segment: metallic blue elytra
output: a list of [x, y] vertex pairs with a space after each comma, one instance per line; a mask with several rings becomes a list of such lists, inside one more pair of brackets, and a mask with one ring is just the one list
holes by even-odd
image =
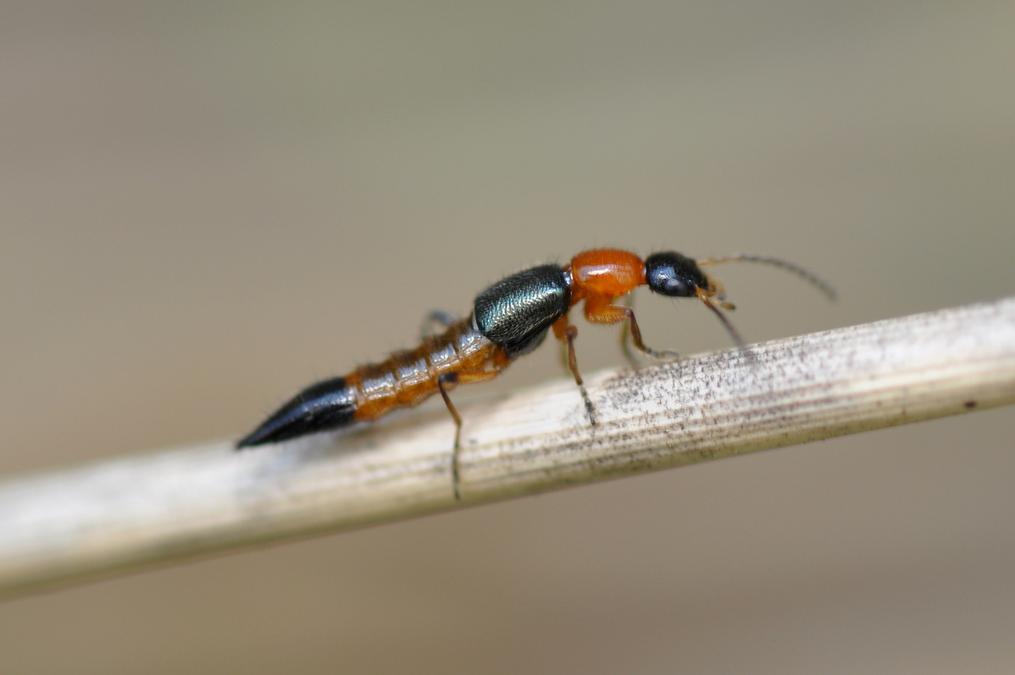
[[476, 328], [488, 339], [504, 349], [512, 357], [527, 353], [539, 345], [553, 322], [567, 313], [570, 306], [570, 284], [565, 271], [559, 266], [550, 264], [534, 267], [512, 275], [494, 284], [478, 295], [474, 305], [474, 320]]

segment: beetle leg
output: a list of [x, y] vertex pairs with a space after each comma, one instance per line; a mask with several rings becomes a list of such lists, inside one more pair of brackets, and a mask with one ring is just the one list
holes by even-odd
[[437, 385], [442, 398], [455, 424], [455, 433], [452, 454], [451, 472], [454, 497], [457, 502], [461, 499], [460, 486], [460, 467], [459, 460], [461, 441], [462, 418], [448, 393], [449, 389], [458, 384], [467, 384], [495, 378], [497, 374], [497, 370], [481, 370], [461, 373], [451, 372], [443, 373], [437, 377]]
[[[633, 369], [637, 369], [641, 365], [632, 350], [631, 337], [632, 333], [629, 322], [624, 321], [622, 324], [620, 335], [620, 340], [621, 348], [625, 358]], [[623, 297], [625, 306], [633, 311], [633, 295], [629, 294]]]
[[609, 324], [620, 323], [626, 321], [630, 331], [630, 338], [636, 348], [654, 359], [667, 360], [679, 358], [679, 353], [669, 350], [656, 350], [645, 345], [634, 311], [629, 307], [613, 305], [611, 297], [590, 297], [585, 301], [584, 310], [586, 318], [592, 323]]
[[421, 325], [420, 332], [421, 339], [436, 334], [441, 328], [447, 329], [457, 321], [456, 317], [447, 311], [437, 309], [430, 312], [425, 316]]
[[553, 331], [556, 337], [563, 342], [566, 348], [566, 359], [565, 363], [568, 369], [572, 374], [581, 394], [590, 423], [593, 427], [597, 422], [594, 407], [586, 389], [577, 364], [574, 342], [578, 332], [576, 327], [570, 323], [566, 313], [553, 324]]

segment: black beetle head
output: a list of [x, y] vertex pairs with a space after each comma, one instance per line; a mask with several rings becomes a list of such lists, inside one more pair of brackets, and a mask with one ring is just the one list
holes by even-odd
[[645, 262], [646, 282], [652, 292], [672, 297], [694, 297], [699, 289], [707, 290], [710, 286], [707, 279], [694, 260], [676, 252], [662, 252], [649, 255]]

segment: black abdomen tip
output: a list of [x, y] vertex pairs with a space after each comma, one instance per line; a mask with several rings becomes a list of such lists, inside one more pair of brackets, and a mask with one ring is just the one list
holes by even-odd
[[335, 429], [350, 424], [354, 419], [356, 400], [354, 390], [346, 385], [345, 377], [337, 377], [314, 384], [302, 391], [273, 414], [252, 432], [237, 442], [237, 449], [284, 441], [305, 435]]

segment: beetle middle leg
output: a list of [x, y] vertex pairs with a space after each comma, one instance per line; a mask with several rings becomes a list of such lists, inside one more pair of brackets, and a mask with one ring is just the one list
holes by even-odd
[[553, 324], [554, 335], [566, 345], [566, 364], [568, 369], [572, 374], [580, 391], [591, 426], [597, 425], [597, 420], [593, 404], [584, 385], [583, 379], [578, 368], [574, 343], [577, 333], [577, 327], [570, 323], [566, 313]]

